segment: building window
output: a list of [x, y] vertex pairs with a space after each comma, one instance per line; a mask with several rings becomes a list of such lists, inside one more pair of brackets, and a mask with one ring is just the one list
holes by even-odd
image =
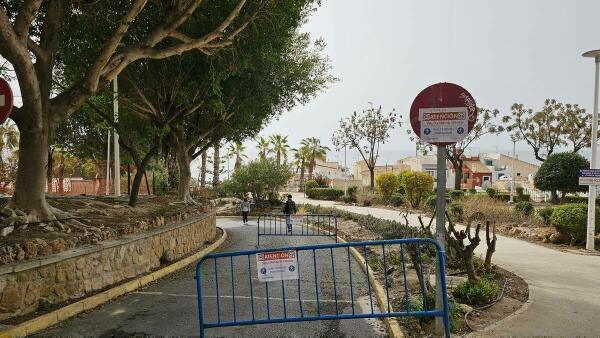
[[463, 177], [464, 177], [465, 180], [468, 180], [470, 176], [469, 173], [464, 173]]
[[483, 176], [483, 180], [484, 182], [489, 181], [490, 181], [490, 176]]
[[517, 172], [516, 176], [519, 177], [521, 176], [521, 173]]
[[427, 173], [431, 176], [435, 178], [436, 178], [436, 171], [434, 170], [426, 170]]
[[485, 160], [485, 165], [487, 166], [491, 166], [493, 165], [493, 161], [491, 160]]

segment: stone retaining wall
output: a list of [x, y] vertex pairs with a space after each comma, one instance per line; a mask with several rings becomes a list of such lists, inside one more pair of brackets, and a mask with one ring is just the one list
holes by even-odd
[[196, 218], [190, 219], [178, 224], [148, 231], [144, 233], [124, 237], [117, 240], [105, 241], [97, 245], [90, 245], [73, 249], [39, 259], [13, 264], [0, 266], [0, 320], [31, 313], [41, 307], [80, 298], [89, 294], [125, 280], [148, 272], [164, 263], [180, 258], [195, 251], [215, 239], [217, 234], [215, 213]]

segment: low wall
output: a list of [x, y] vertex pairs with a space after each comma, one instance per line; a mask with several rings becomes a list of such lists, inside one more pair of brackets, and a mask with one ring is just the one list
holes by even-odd
[[195, 251], [213, 240], [217, 234], [215, 213], [187, 220], [177, 224], [156, 229], [139, 234], [123, 237], [117, 240], [105, 241], [97, 245], [89, 245], [62, 252], [39, 259], [20, 263], [0, 266], [0, 320], [27, 314], [47, 305], [57, 304], [82, 297], [122, 281], [148, 272], [164, 263], [175, 260]]

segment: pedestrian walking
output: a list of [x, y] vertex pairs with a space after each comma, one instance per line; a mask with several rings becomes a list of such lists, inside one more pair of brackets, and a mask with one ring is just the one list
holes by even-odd
[[243, 222], [244, 225], [248, 225], [248, 216], [250, 209], [250, 203], [248, 200], [248, 198], [244, 198], [242, 204], [241, 202], [241, 207]]
[[283, 212], [286, 216], [287, 228], [288, 232], [292, 232], [292, 230], [291, 215], [296, 213], [297, 211], [295, 202], [292, 199], [292, 195], [287, 195], [287, 199], [285, 203], [283, 208]]

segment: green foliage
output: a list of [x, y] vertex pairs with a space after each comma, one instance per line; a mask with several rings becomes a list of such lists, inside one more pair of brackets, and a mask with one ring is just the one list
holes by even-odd
[[231, 178], [223, 183], [221, 189], [229, 195], [241, 198], [247, 193], [250, 192], [255, 200], [264, 200], [274, 195], [276, 196], [278, 191], [288, 182], [292, 175], [290, 166], [278, 163], [272, 159], [262, 160], [253, 161], [243, 166], [233, 174]]
[[437, 203], [437, 195], [429, 195], [426, 200], [425, 203], [425, 205], [431, 209], [433, 209], [436, 207]]
[[356, 186], [352, 186], [347, 188], [347, 193], [349, 196], [353, 196], [355, 197], [358, 190], [358, 187]]
[[550, 225], [551, 223], [551, 217], [554, 210], [555, 209], [549, 206], [547, 206], [537, 210], [537, 212], [538, 216], [542, 219], [545, 225]]
[[[584, 196], [565, 196], [562, 200], [561, 202], [565, 204], [572, 203], [588, 203], [588, 197]], [[600, 198], [596, 198], [596, 205], [600, 205]]]
[[449, 192], [449, 195], [452, 200], [458, 200], [464, 197], [465, 195], [464, 191], [462, 190], [453, 190]]
[[450, 214], [455, 217], [459, 221], [463, 219], [464, 214], [464, 210], [461, 204], [460, 204], [456, 202], [451, 202], [448, 207]]
[[404, 195], [400, 194], [393, 194], [388, 202], [397, 207], [402, 205], [403, 204], [405, 199]]
[[314, 181], [317, 182], [319, 188], [320, 187], [329, 187], [331, 183], [331, 180], [328, 178], [320, 174], [314, 177]]
[[356, 202], [356, 198], [352, 196], [348, 195], [347, 196], [343, 196], [342, 199], [343, 202], [349, 204], [354, 203]]
[[524, 188], [521, 186], [516, 186], [515, 189], [517, 198], [518, 198], [524, 195]]
[[453, 291], [453, 295], [457, 302], [475, 305], [479, 305], [486, 304], [494, 300], [499, 290], [497, 283], [493, 279], [483, 277], [478, 280], [469, 280], [459, 283]]
[[476, 194], [477, 192], [475, 188], [470, 188], [469, 191], [470, 194]]
[[421, 204], [422, 200], [432, 192], [434, 180], [432, 176], [424, 172], [418, 172], [406, 171], [399, 175], [400, 184], [404, 188], [406, 195], [406, 199], [412, 208], [417, 208]]
[[317, 188], [319, 187], [319, 183], [317, 181], [313, 180], [309, 180], [305, 182], [305, 190], [314, 189], [312, 188]]
[[581, 169], [586, 169], [590, 167], [589, 162], [581, 155], [571, 152], [551, 154], [542, 164], [535, 176], [534, 181], [535, 188], [545, 191], [559, 191], [563, 193], [570, 193], [588, 190], [586, 186], [580, 186], [578, 182], [578, 174]]
[[390, 172], [386, 172], [381, 174], [376, 177], [376, 183], [377, 189], [380, 194], [385, 202], [390, 202], [392, 195], [397, 191], [399, 186], [400, 186], [398, 177], [394, 174]]
[[524, 217], [533, 215], [534, 211], [534, 207], [532, 203], [527, 201], [519, 201], [521, 202], [517, 202], [514, 206], [515, 211], [522, 217]]
[[332, 188], [314, 188], [306, 190], [306, 194], [309, 198], [313, 199], [324, 200], [337, 200], [344, 195], [344, 191], [340, 189]]
[[369, 190], [365, 189], [358, 192], [357, 191], [356, 197], [357, 203], [362, 206], [370, 206], [378, 203], [380, 199], [378, 195], [374, 193]]
[[493, 198], [493, 196], [494, 198], [497, 192], [496, 189], [492, 188], [488, 188], [487, 187], [486, 192], [488, 196]]
[[[567, 234], [577, 241], [582, 241], [586, 239], [587, 219], [587, 204], [564, 204], [554, 208], [551, 218], [551, 223], [556, 227], [559, 232]], [[596, 208], [596, 225], [595, 223], [596, 232], [600, 231], [600, 208]]]

